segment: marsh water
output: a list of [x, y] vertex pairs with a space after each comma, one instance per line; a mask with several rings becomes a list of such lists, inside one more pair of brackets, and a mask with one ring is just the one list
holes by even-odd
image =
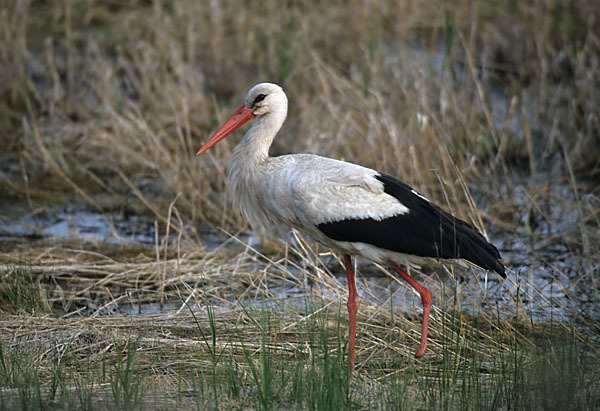
[[[445, 275], [440, 268], [429, 273], [435, 279], [428, 279], [426, 285], [437, 289], [434, 295], [444, 295], [448, 298], [461, 294], [460, 303], [462, 309], [475, 311], [481, 307], [505, 317], [518, 316], [521, 309], [534, 321], [593, 322], [600, 317], [599, 296], [593, 294], [594, 287], [586, 287], [594, 262], [586, 259], [585, 254], [579, 252], [581, 235], [586, 240], [584, 223], [579, 213], [564, 211], [563, 205], [549, 200], [542, 215], [532, 210], [523, 214], [521, 229], [516, 232], [502, 231], [487, 233], [501, 252], [507, 267], [508, 278], [504, 280], [492, 273], [488, 274], [471, 269], [456, 268], [453, 275]], [[71, 204], [33, 208], [25, 206], [2, 207], [0, 215], [0, 247], [11, 242], [60, 241], [93, 241], [101, 250], [102, 244], [111, 245], [153, 247], [164, 241], [163, 233], [156, 233], [154, 220], [150, 215], [116, 212], [101, 212], [81, 204]], [[420, 302], [417, 296], [395, 279], [382, 274], [365, 261], [359, 261], [358, 289], [363, 297], [384, 301], [400, 311], [414, 313]], [[283, 304], [302, 304], [310, 289], [305, 282], [275, 281], [266, 284], [270, 295]], [[162, 306], [158, 302], [120, 305], [117, 310], [134, 315], [152, 315], [182, 310], [182, 303], [168, 303]], [[208, 227], [195, 227], [201, 238], [200, 246], [210, 251], [222, 246], [224, 235]], [[232, 251], [247, 249], [260, 249], [259, 239], [249, 235], [237, 236], [235, 241], [228, 241], [225, 247]], [[324, 256], [322, 261], [342, 284], [346, 282], [343, 270], [332, 256]], [[581, 201], [590, 203], [590, 209], [597, 209], [598, 195], [592, 191], [580, 193]], [[573, 199], [573, 193], [566, 189], [558, 189], [551, 197]]]

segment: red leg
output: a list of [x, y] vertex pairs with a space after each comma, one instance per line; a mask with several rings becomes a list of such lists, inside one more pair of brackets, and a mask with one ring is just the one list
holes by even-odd
[[354, 366], [355, 350], [355, 343], [356, 327], [358, 303], [358, 295], [355, 283], [355, 277], [351, 257], [345, 253], [344, 259], [348, 283], [349, 295], [347, 306], [349, 314], [349, 368], [352, 372]]
[[429, 316], [431, 308], [432, 293], [404, 271], [397, 267], [393, 267], [394, 270], [415, 289], [417, 290], [421, 297], [423, 308], [422, 333], [420, 346], [419, 346], [415, 355], [418, 358], [424, 355], [427, 345], [427, 339]]

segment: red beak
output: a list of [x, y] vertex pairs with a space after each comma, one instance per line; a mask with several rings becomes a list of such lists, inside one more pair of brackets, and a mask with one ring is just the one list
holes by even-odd
[[253, 109], [249, 109], [243, 104], [213, 135], [197, 153], [198, 156], [219, 142], [232, 132], [241, 126], [253, 117]]

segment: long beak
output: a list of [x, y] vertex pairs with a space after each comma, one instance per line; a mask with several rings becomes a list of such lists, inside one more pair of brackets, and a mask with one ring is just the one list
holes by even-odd
[[232, 132], [241, 126], [253, 117], [253, 109], [249, 109], [243, 104], [213, 135], [197, 153], [198, 156], [219, 142]]

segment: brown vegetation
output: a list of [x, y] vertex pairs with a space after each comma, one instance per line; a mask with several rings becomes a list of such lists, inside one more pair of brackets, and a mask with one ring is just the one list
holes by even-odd
[[[485, 320], [476, 330], [485, 353], [491, 357], [513, 337], [528, 344], [545, 329], [531, 318], [553, 316], [557, 303], [562, 328], [573, 322], [597, 336], [600, 247], [600, 114], [600, 9], [593, 1], [508, 1], [429, 2], [377, 0], [368, 2], [270, 1], [259, 2], [133, 1], [84, 1], [44, 2], [7, 0], [0, 5], [0, 206], [25, 204], [32, 209], [41, 205], [79, 201], [96, 210], [144, 213], [156, 220], [159, 234], [171, 233], [172, 242], [145, 248], [84, 243], [0, 242], [0, 264], [6, 267], [0, 287], [2, 318], [0, 334], [3, 341], [66, 341], [81, 336], [97, 354], [107, 351], [120, 327], [127, 329], [124, 339], [139, 332], [142, 346], [151, 352], [157, 340], [171, 347], [203, 348], [193, 340], [197, 325], [182, 301], [201, 308], [209, 297], [218, 307], [224, 331], [235, 327], [247, 345], [257, 344], [259, 330], [239, 300], [261, 296], [277, 301], [282, 298], [268, 290], [275, 283], [292, 287], [316, 284], [315, 291], [333, 316], [345, 299], [345, 288], [331, 272], [339, 271], [338, 263], [299, 240], [296, 249], [276, 248], [262, 256], [244, 246], [211, 250], [198, 228], [205, 224], [232, 232], [248, 228], [231, 205], [224, 177], [231, 151], [241, 131], [198, 159], [194, 153], [221, 122], [240, 104], [248, 87], [263, 80], [282, 84], [290, 100], [289, 117], [272, 149], [272, 154], [307, 152], [348, 160], [397, 176], [457, 215], [486, 229], [502, 251], [512, 272], [507, 284], [488, 283], [484, 273], [468, 273], [463, 281], [458, 267], [428, 269], [439, 307], [432, 325], [431, 352], [439, 352], [447, 312], [472, 304]], [[359, 369], [395, 354], [411, 357], [418, 325], [390, 318], [390, 302], [365, 286], [359, 313]], [[310, 312], [288, 309], [276, 343], [293, 353], [300, 345], [297, 327]], [[159, 303], [165, 299], [180, 308], [147, 321], [119, 313], [126, 304]], [[8, 297], [19, 287], [14, 273], [28, 273], [35, 295], [16, 302]], [[448, 274], [458, 276], [461, 291], [447, 290]], [[553, 304], [547, 290], [558, 289], [559, 301]], [[382, 269], [364, 268], [371, 275], [386, 275]], [[398, 362], [389, 362], [381, 367], [390, 373]], [[200, 323], [207, 327], [206, 312], [199, 311]], [[229, 345], [243, 363], [239, 345]], [[473, 327], [468, 316], [460, 327]], [[482, 295], [481, 301], [468, 301], [474, 295]]]

